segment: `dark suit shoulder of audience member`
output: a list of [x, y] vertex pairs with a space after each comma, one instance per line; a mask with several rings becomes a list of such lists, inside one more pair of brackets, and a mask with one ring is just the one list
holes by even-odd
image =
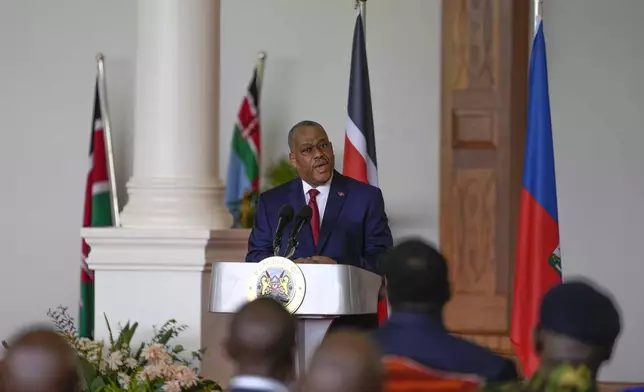
[[374, 335], [384, 355], [404, 356], [432, 369], [455, 373], [468, 374], [475, 374], [491, 381], [516, 380], [518, 377], [515, 365], [512, 361], [494, 353], [474, 343], [450, 334], [439, 320], [427, 315], [403, 312], [394, 312], [386, 324], [376, 331]]
[[386, 279], [387, 294], [392, 310], [391, 318], [373, 335], [384, 355], [395, 355], [407, 357], [432, 369], [455, 373], [477, 375], [491, 381], [517, 380], [518, 376], [514, 363], [476, 344], [450, 334], [444, 326], [442, 318], [443, 308], [450, 298], [450, 289], [447, 264], [444, 258], [435, 248], [420, 240], [408, 240], [399, 244], [386, 254], [383, 260], [383, 272]]

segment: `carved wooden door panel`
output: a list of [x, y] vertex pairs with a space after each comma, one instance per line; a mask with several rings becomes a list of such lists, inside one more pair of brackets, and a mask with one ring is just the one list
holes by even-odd
[[442, 100], [440, 237], [441, 247], [449, 262], [453, 297], [446, 310], [446, 324], [453, 332], [464, 335], [501, 353], [511, 354], [512, 350], [508, 339], [510, 302], [515, 254], [516, 233], [525, 133], [530, 10], [528, 0], [444, 0], [442, 4]]

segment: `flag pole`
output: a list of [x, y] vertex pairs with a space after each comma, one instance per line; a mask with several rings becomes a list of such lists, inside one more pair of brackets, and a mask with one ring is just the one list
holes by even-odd
[[355, 4], [355, 8], [359, 8], [362, 21], [364, 34], [366, 40], [366, 1], [368, 0], [356, 0]]
[[104, 137], [106, 149], [107, 165], [110, 190], [110, 198], [112, 221], [114, 227], [120, 227], [120, 223], [119, 208], [117, 192], [113, 150], [111, 126], [108, 111], [108, 106], [106, 96], [106, 84], [104, 58], [103, 53], [98, 53], [96, 56], [99, 84], [98, 82], [98, 91], [100, 103], [100, 108], [102, 116]]
[[258, 53], [257, 58], [257, 66], [256, 64], [257, 72], [257, 86], [259, 91], [261, 91], [262, 83], [263, 85], [264, 67], [267, 55], [266, 52], [262, 51]]

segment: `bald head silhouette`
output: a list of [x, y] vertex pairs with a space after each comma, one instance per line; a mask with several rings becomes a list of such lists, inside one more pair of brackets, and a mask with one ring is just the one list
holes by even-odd
[[226, 351], [237, 365], [237, 374], [262, 376], [285, 382], [293, 375], [294, 365], [296, 330], [296, 319], [279, 303], [269, 298], [260, 298], [244, 305], [234, 316], [231, 323], [229, 337], [225, 344]]
[[2, 385], [0, 389], [4, 392], [74, 392], [79, 390], [79, 381], [77, 363], [77, 355], [64, 338], [55, 332], [47, 329], [35, 329], [23, 333], [13, 340], [3, 362], [3, 368]]
[[307, 373], [302, 379], [300, 385], [300, 392], [351, 392], [355, 391], [368, 392], [379, 392], [384, 390], [384, 384], [385, 372], [380, 360], [380, 354], [368, 336], [362, 332], [349, 330], [339, 330], [330, 334], [325, 338], [312, 357], [310, 366]]

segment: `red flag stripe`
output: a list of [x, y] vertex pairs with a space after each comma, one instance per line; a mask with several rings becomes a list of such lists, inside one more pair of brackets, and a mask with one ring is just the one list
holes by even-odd
[[562, 281], [557, 271], [547, 262], [550, 256], [559, 244], [559, 233], [558, 224], [550, 215], [532, 196], [527, 190], [523, 189], [521, 195], [520, 214], [513, 300], [513, 306], [510, 338], [521, 361], [525, 375], [529, 377], [538, 368], [539, 362], [534, 350], [532, 337], [534, 328], [538, 323], [538, 315], [541, 298], [546, 291]]
[[344, 159], [343, 174], [347, 176], [368, 184], [367, 171], [367, 167], [363, 157], [351, 142], [347, 136], [345, 140]]

